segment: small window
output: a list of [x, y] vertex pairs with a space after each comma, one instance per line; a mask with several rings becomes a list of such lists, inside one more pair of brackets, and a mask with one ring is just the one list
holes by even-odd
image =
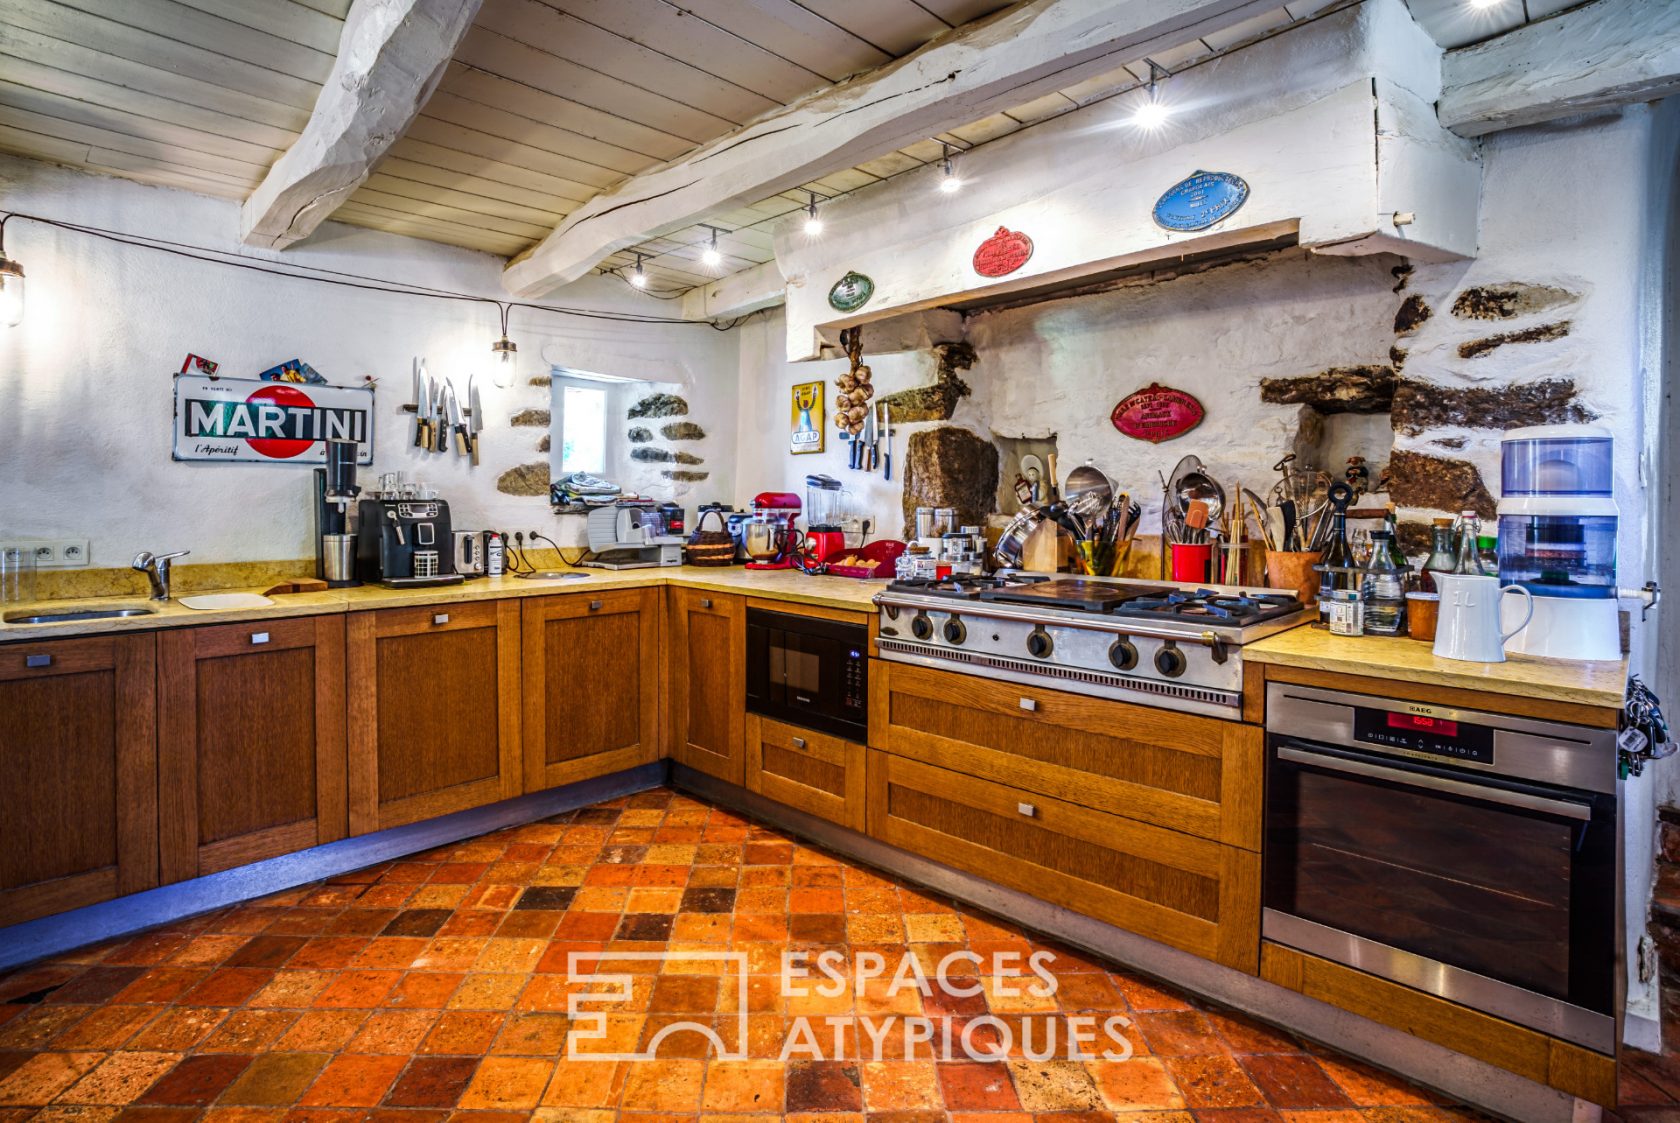
[[561, 448], [560, 473], [584, 472], [597, 475], [605, 474], [607, 465], [607, 445], [608, 392], [606, 386], [562, 385], [560, 426]]

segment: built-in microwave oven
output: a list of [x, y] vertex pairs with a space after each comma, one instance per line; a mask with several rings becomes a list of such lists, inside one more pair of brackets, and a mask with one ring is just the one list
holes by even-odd
[[868, 730], [868, 627], [801, 615], [748, 608], [746, 632], [746, 710], [777, 720], [866, 744]]

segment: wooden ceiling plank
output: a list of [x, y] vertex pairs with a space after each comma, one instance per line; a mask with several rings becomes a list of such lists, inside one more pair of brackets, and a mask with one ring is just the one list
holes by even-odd
[[958, 31], [898, 63], [847, 84], [819, 92], [694, 151], [685, 158], [637, 176], [575, 210], [531, 252], [508, 265], [503, 286], [521, 296], [539, 295], [584, 274], [604, 255], [645, 238], [689, 225], [706, 215], [850, 169], [859, 162], [1110, 69], [1116, 56], [1149, 54], [1172, 43], [1248, 18], [1273, 0], [1032, 0]]
[[280, 151], [296, 140], [297, 132], [104, 81], [10, 55], [0, 49], [0, 73], [17, 83], [45, 93], [110, 109], [121, 110], [184, 128], [231, 138]]
[[74, 11], [116, 23], [233, 59], [249, 66], [269, 70], [320, 86], [332, 70], [333, 51], [322, 51], [280, 36], [266, 33], [210, 11], [196, 10], [174, 0], [72, 0]]
[[365, 180], [368, 187], [391, 196], [410, 199], [423, 203], [439, 203], [503, 219], [540, 226], [554, 224], [564, 213], [551, 206], [531, 207], [513, 203], [494, 197], [433, 184], [388, 173], [382, 168]]
[[881, 180], [925, 165], [927, 161], [917, 159], [902, 151], [895, 151], [878, 158], [860, 163], [858, 169]]
[[911, 0], [801, 0], [804, 7], [896, 58], [909, 53], [949, 30], [953, 26]]
[[7, 0], [7, 20], [44, 36], [75, 42], [94, 50], [307, 111], [313, 108], [320, 85], [263, 67], [255, 67], [234, 58], [125, 24], [74, 11], [49, 0]]
[[672, 57], [561, 11], [539, 0], [485, 0], [477, 24], [563, 59], [738, 124], [780, 106], [784, 102], [760, 94], [755, 88], [731, 82], [684, 58]]
[[1655, 100], [1680, 91], [1680, 6], [1668, 0], [1598, 0], [1476, 45], [1446, 52], [1442, 65], [1442, 95], [1436, 106], [1441, 123], [1464, 136], [1478, 136], [1492, 131], [1548, 121], [1633, 102]]
[[47, 36], [25, 28], [0, 22], [0, 54], [81, 76], [91, 76], [120, 89], [227, 114], [295, 135], [307, 124], [309, 109], [277, 102], [119, 56], [95, 50], [81, 44]]
[[541, 223], [518, 221], [452, 205], [390, 194], [363, 184], [353, 197], [370, 204], [377, 205], [389, 210], [424, 217], [441, 218], [459, 225], [471, 226], [527, 239], [539, 238], [545, 228]]
[[180, 4], [304, 46], [335, 57], [341, 37], [344, 14], [331, 15], [294, 0], [177, 0]]
[[[548, 208], [565, 214], [595, 193], [592, 188], [504, 165], [475, 161], [464, 154], [456, 153], [460, 161], [442, 165], [426, 155], [427, 145], [399, 140], [375, 171], [438, 186], [462, 190], [538, 209]], [[534, 188], [526, 185], [534, 180], [544, 185]]]
[[1006, 112], [1000, 112], [960, 126], [955, 126], [949, 131], [970, 147], [993, 140], [1017, 131], [1022, 127], [1022, 123]]
[[984, 17], [1009, 6], [1013, 0], [917, 0], [920, 4], [953, 26], [959, 26]]
[[278, 159], [240, 210], [240, 239], [246, 244], [280, 250], [307, 236], [364, 181], [393, 141], [407, 129], [433, 91], [478, 7], [479, 0], [359, 0], [343, 26], [343, 40], [330, 76], [299, 139]]
[[340, 207], [330, 220], [380, 232], [403, 235], [505, 257], [517, 251], [524, 243], [521, 239], [467, 227], [438, 223], [363, 206], [351, 201]]
[[526, 169], [534, 173], [587, 184], [596, 190], [622, 180], [622, 175], [593, 163], [554, 151], [548, 146], [557, 142], [550, 136], [542, 135], [544, 129], [550, 134], [560, 131], [508, 114], [501, 114], [494, 126], [503, 132], [492, 132], [489, 127], [472, 127], [431, 115], [443, 99], [435, 94], [427, 109], [411, 126], [403, 139], [464, 154], [469, 157]]
[[[439, 91], [463, 97], [482, 105], [520, 116], [642, 158], [642, 168], [649, 163], [673, 159], [689, 151], [694, 145], [685, 139], [601, 111], [501, 75], [456, 64], [452, 66]], [[604, 156], [596, 161], [616, 168]]]
[[830, 79], [741, 37], [696, 18], [662, 0], [544, 0], [568, 14], [668, 56], [688, 60], [719, 76], [762, 93], [766, 97], [783, 104], [829, 83]]
[[90, 145], [69, 140], [53, 135], [20, 128], [0, 122], [0, 150], [34, 159], [55, 162], [75, 167], [86, 167]]
[[1077, 108], [1077, 104], [1061, 92], [1057, 91], [1020, 105], [1010, 107], [1007, 111], [1008, 115], [1025, 125], [1047, 120]]
[[108, 147], [116, 151], [178, 163], [185, 167], [217, 171], [232, 176], [251, 176], [253, 181], [263, 175], [263, 167], [148, 139], [0, 104], [0, 123], [92, 146]]
[[26, 85], [0, 79], [0, 103], [43, 115], [150, 140], [164, 146], [177, 146], [240, 161], [257, 168], [266, 168], [283, 150], [163, 121], [144, 115], [63, 96]]
[[91, 169], [145, 182], [158, 182], [148, 177], [165, 177], [179, 184], [195, 184], [188, 189], [230, 197], [242, 198], [256, 181], [256, 176], [236, 176], [202, 169], [186, 167], [150, 156], [138, 156], [95, 146], [89, 150], [87, 166]]
[[893, 57], [861, 40], [791, 0], [669, 0], [674, 7], [739, 36], [823, 76], [831, 82], [881, 66]]
[[606, 117], [620, 119], [627, 125], [644, 127], [696, 144], [710, 139], [734, 127], [736, 123], [691, 107], [611, 75], [599, 73], [481, 27], [474, 27], [464, 38], [456, 55], [463, 64], [510, 78], [528, 86], [593, 109]]
[[341, 21], [347, 17], [353, 0], [295, 0], [295, 2], [316, 12], [333, 17]]

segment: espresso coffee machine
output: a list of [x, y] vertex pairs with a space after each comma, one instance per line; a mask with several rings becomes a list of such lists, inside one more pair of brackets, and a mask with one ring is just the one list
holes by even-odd
[[345, 440], [327, 440], [326, 444], [326, 467], [314, 469], [317, 533], [317, 578], [326, 581], [330, 588], [346, 588], [360, 585], [356, 572], [356, 536], [352, 526], [351, 508], [361, 490], [356, 482], [359, 442]]
[[455, 567], [455, 544], [446, 500], [386, 497], [361, 499], [358, 509], [356, 577], [365, 582], [375, 582], [391, 587], [422, 587], [458, 584], [465, 580]]

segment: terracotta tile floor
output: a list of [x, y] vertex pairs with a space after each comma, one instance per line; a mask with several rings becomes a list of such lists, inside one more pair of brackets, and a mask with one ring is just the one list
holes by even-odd
[[[221, 1123], [552, 1119], [707, 1120], [783, 1115], [812, 1123], [1067, 1120], [1391, 1123], [1477, 1117], [1424, 1090], [1287, 1035], [1029, 936], [1006, 923], [927, 896], [744, 819], [661, 789], [452, 845], [35, 965], [0, 980], [0, 1123], [23, 1119], [178, 1123], [201, 1116]], [[744, 1006], [744, 1059], [711, 1058], [698, 1031], [672, 1033], [651, 1060], [563, 1059], [569, 1025], [567, 967], [570, 954], [680, 951], [667, 962], [610, 960], [632, 978], [627, 1000], [605, 1005], [604, 1039], [579, 1047], [592, 1052], [634, 1052], [674, 1022], [700, 1022], [736, 1046]], [[833, 951], [843, 967], [885, 962], [889, 974], [830, 996], [782, 993], [783, 950]], [[1127, 1051], [1100, 1035], [1087, 1052], [1111, 1051], [1124, 1059], [1029, 1059], [1023, 1042], [1065, 1033], [1083, 1017], [1091, 1025], [1122, 1016]], [[905, 1017], [970, 1033], [982, 1056], [1013, 1043], [1001, 1061], [937, 1060], [901, 1032]], [[929, 973], [949, 954], [954, 994], [889, 987], [907, 956]], [[1055, 993], [1024, 969], [1033, 951], [1049, 951]], [[785, 1035], [814, 1025], [810, 1048], [780, 1061]], [[742, 952], [738, 962], [702, 954]]]

